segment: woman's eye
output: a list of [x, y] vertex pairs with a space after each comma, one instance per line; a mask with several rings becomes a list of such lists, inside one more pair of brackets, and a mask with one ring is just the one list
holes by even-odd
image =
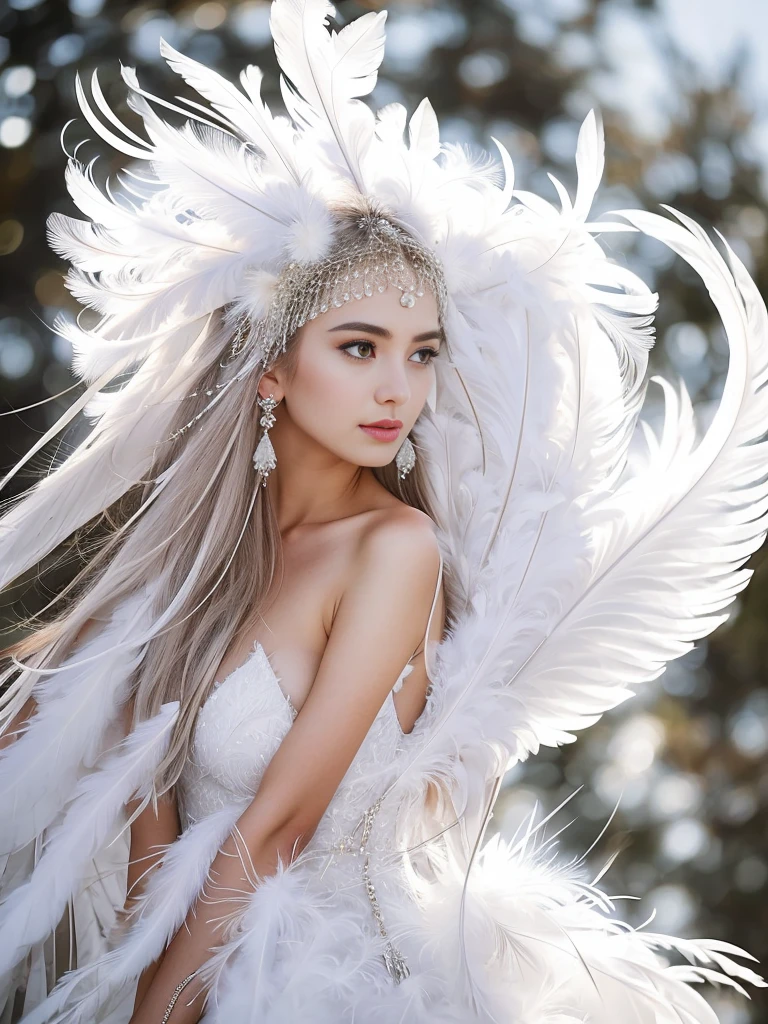
[[350, 355], [349, 350], [353, 348], [359, 348], [361, 347], [373, 350], [373, 344], [367, 341], [357, 341], [341, 346], [342, 351], [353, 359], [360, 361], [365, 361], [365, 357]]
[[417, 351], [414, 355], [422, 355], [426, 354], [428, 358], [421, 359], [417, 360], [424, 365], [429, 364], [438, 355], [438, 351], [431, 348], [424, 348]]
[[[369, 341], [362, 340], [360, 341], [350, 342], [340, 347], [343, 352], [351, 358], [357, 361], [369, 361], [370, 356], [352, 355], [350, 349], [369, 349], [371, 353], [375, 350], [375, 346]], [[423, 348], [414, 353], [414, 356], [421, 356], [416, 361], [423, 365], [427, 365], [438, 355], [437, 351], [431, 348]]]

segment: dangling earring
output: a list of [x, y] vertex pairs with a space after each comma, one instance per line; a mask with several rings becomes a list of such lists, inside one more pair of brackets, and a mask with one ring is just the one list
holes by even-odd
[[266, 400], [257, 395], [257, 401], [264, 411], [259, 421], [265, 429], [264, 433], [254, 453], [253, 460], [255, 469], [262, 473], [262, 486], [266, 486], [269, 473], [276, 468], [276, 455], [268, 433], [270, 428], [274, 425], [276, 419], [272, 411], [279, 403], [271, 393]]
[[413, 469], [416, 461], [416, 456], [414, 447], [407, 435], [397, 454], [395, 459], [399, 472], [400, 479], [404, 479], [407, 474]]

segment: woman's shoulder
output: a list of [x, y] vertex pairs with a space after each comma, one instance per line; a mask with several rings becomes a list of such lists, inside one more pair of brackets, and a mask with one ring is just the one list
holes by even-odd
[[368, 576], [374, 584], [377, 579], [390, 579], [390, 586], [402, 585], [409, 596], [416, 597], [411, 591], [433, 591], [441, 559], [435, 524], [429, 515], [411, 506], [403, 505], [380, 510], [366, 519], [358, 535], [347, 581], [359, 583], [364, 576]]
[[433, 519], [425, 512], [410, 505], [399, 504], [385, 509], [379, 509], [360, 532], [360, 544], [385, 547], [391, 546], [423, 547], [427, 550], [437, 551], [436, 526]]
[[[402, 575], [411, 585], [422, 578], [431, 580], [433, 587], [440, 559], [435, 523], [429, 515], [411, 506], [400, 502], [367, 510], [336, 524], [343, 527], [343, 538], [337, 533], [335, 538], [343, 552], [341, 572], [335, 588], [334, 611], [344, 592], [360, 583], [363, 576], [370, 576], [373, 582], [381, 573], [389, 577], [392, 570], [402, 566]], [[330, 534], [326, 540], [333, 540]]]

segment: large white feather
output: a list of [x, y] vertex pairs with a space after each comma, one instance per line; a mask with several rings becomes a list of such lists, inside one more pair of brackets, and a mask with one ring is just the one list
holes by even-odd
[[[70, 798], [83, 766], [91, 768], [100, 753], [106, 732], [126, 698], [131, 675], [143, 656], [142, 650], [132, 654], [121, 649], [109, 656], [111, 649], [148, 621], [148, 595], [142, 591], [119, 605], [113, 612], [111, 621], [94, 637], [82, 645], [62, 663], [60, 673], [39, 683], [32, 691], [39, 705], [23, 734], [0, 754], [0, 853], [7, 854], [23, 847], [46, 828]], [[69, 664], [100, 654], [99, 660], [82, 666]]]
[[286, 171], [298, 185], [302, 174], [296, 159], [296, 132], [284, 118], [273, 118], [260, 95], [262, 74], [259, 68], [250, 65], [240, 77], [247, 94], [247, 99], [230, 83], [210, 69], [176, 51], [165, 40], [161, 40], [160, 50], [170, 67], [201, 95], [207, 99], [215, 109], [225, 116], [234, 129], [261, 149], [268, 161], [267, 168]]
[[[170, 422], [176, 411], [176, 401], [190, 390], [189, 379], [195, 368], [188, 361], [189, 356], [199, 354], [209, 340], [208, 323], [197, 321], [178, 329], [155, 349], [120, 392], [109, 396], [108, 411], [68, 458], [21, 497], [0, 521], [0, 587], [6, 585], [39, 561], [76, 530], [118, 499], [139, 480], [145, 477], [158, 441], [170, 434]], [[84, 393], [82, 404], [93, 399], [113, 375], [108, 372]], [[48, 437], [54, 437], [72, 418], [78, 406], [73, 406], [49, 431]], [[7, 475], [8, 480], [25, 464], [29, 454]]]
[[[761, 436], [768, 416], [768, 398], [761, 388], [768, 366], [768, 333], [763, 302], [746, 281], [738, 284], [709, 241], [662, 219], [642, 214], [643, 228], [670, 242], [703, 273], [729, 332], [732, 360], [722, 405], [703, 442], [695, 449], [690, 407], [685, 395], [679, 411], [667, 385], [668, 416], [658, 451], [644, 472], [611, 494], [596, 488], [588, 462], [577, 470], [572, 460], [555, 460], [554, 476], [548, 479], [545, 460], [539, 475], [518, 481], [522, 515], [512, 530], [498, 529], [488, 573], [481, 573], [474, 584], [473, 607], [453, 639], [443, 646], [442, 677], [448, 711], [427, 742], [434, 745], [469, 715], [482, 732], [503, 741], [515, 759], [526, 756], [540, 745], [572, 739], [567, 730], [589, 726], [606, 710], [632, 694], [625, 685], [656, 677], [669, 659], [685, 652], [693, 640], [711, 631], [722, 618], [716, 613], [732, 601], [749, 577], [738, 567], [763, 540], [768, 487], [760, 478], [765, 457]], [[477, 507], [485, 488], [498, 501], [499, 470], [494, 465], [494, 477], [466, 476]], [[487, 537], [488, 523], [478, 518], [462, 528], [464, 551], [471, 551], [473, 536]], [[563, 425], [560, 414], [548, 424], [547, 438]], [[568, 412], [560, 390], [554, 391], [559, 413]], [[513, 461], [515, 453], [510, 445], [496, 451]], [[569, 431], [581, 430], [589, 424], [579, 419]], [[611, 461], [626, 448], [624, 436]], [[586, 478], [594, 492], [580, 492]], [[542, 451], [534, 453], [533, 463], [540, 466]], [[484, 652], [479, 665], [471, 650]], [[542, 498], [560, 493], [554, 504]], [[477, 706], [480, 699], [488, 700], [482, 713]], [[519, 477], [526, 466], [513, 466]]]
[[191, 905], [202, 890], [211, 863], [243, 809], [235, 805], [215, 813], [188, 827], [176, 841], [167, 847], [161, 863], [147, 881], [145, 890], [133, 909], [126, 928], [111, 937], [113, 948], [103, 955], [65, 974], [50, 995], [25, 1018], [25, 1024], [42, 1024], [49, 1021], [64, 1024], [86, 1024], [94, 1018], [109, 993], [135, 978], [161, 954], [183, 922]]
[[113, 753], [107, 753], [94, 770], [83, 777], [60, 822], [51, 829], [42, 855], [31, 878], [12, 892], [0, 909], [0, 973], [11, 969], [33, 943], [45, 937], [55, 928], [68, 900], [76, 888], [85, 865], [107, 840], [114, 823], [126, 803], [137, 793], [142, 796], [167, 748], [172, 728], [178, 715], [178, 701], [163, 705], [158, 715], [139, 725], [127, 735]]
[[355, 99], [372, 91], [383, 55], [386, 12], [368, 13], [348, 24], [339, 33], [326, 31], [326, 18], [335, 11], [327, 0], [279, 0], [271, 7], [270, 24], [277, 56], [283, 75], [281, 82], [284, 103], [296, 122], [318, 130], [329, 130], [342, 160], [339, 170], [346, 172], [361, 193], [366, 191], [364, 162], [373, 137], [374, 120], [369, 108]]

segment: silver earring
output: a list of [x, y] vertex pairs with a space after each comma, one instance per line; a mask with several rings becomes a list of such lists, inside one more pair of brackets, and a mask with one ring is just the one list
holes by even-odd
[[270, 428], [274, 425], [276, 420], [272, 410], [279, 404], [271, 393], [266, 400], [257, 395], [257, 401], [264, 411], [259, 421], [265, 429], [264, 433], [254, 453], [253, 460], [254, 468], [262, 474], [262, 486], [266, 486], [269, 473], [276, 468], [276, 455], [268, 433]]
[[407, 474], [413, 469], [416, 461], [416, 456], [414, 446], [407, 435], [398, 452], [395, 459], [399, 472], [400, 479], [404, 479]]

